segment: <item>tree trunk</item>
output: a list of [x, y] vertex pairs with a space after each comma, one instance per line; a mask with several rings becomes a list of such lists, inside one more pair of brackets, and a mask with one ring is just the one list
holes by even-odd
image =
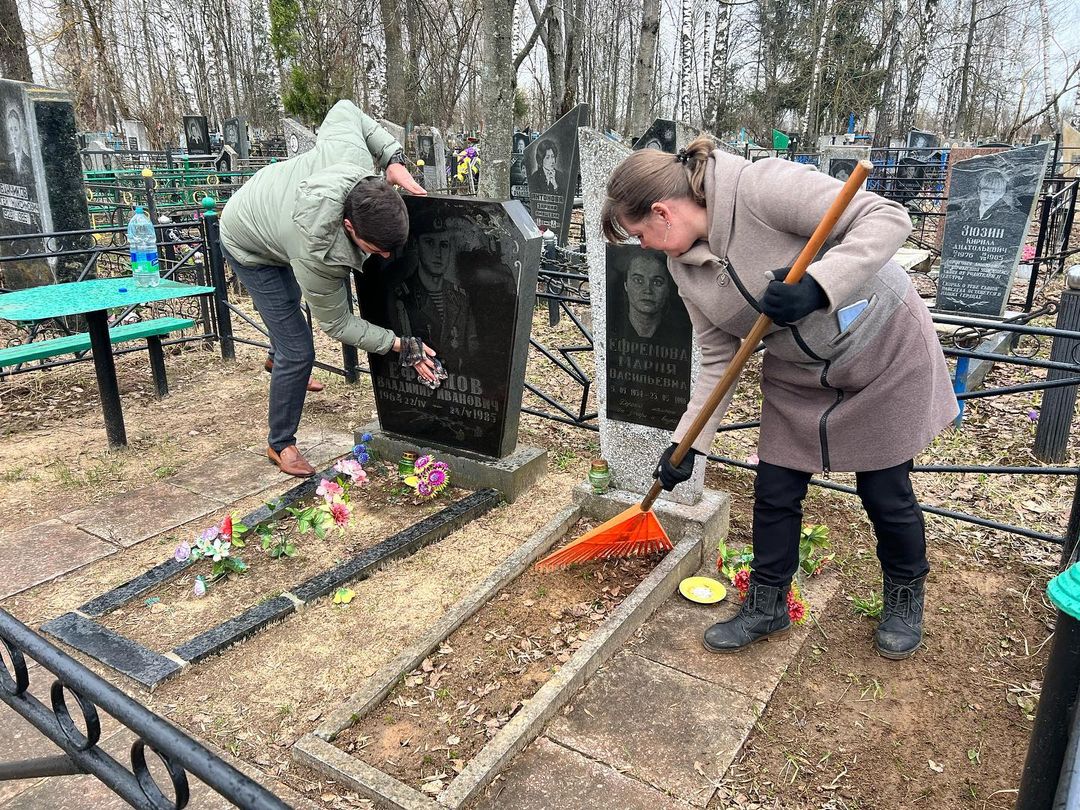
[[1048, 7], [1047, 0], [1039, 0], [1041, 29], [1040, 45], [1045, 101], [1048, 107], [1047, 112], [1051, 133], [1057, 132], [1059, 128], [1058, 123], [1059, 118], [1055, 96], [1050, 77], [1049, 55], [1051, 36]]
[[398, 3], [393, 0], [379, 0], [381, 17], [383, 22], [385, 47], [386, 95], [387, 100], [386, 115], [388, 119], [400, 125], [404, 125], [409, 105], [405, 90], [405, 75], [404, 70], [405, 58], [402, 45], [401, 20], [398, 9]]
[[33, 82], [33, 77], [24, 32], [15, 0], [0, 0], [0, 76], [9, 79], [26, 82]]
[[481, 196], [502, 199], [509, 198], [509, 170], [513, 125], [513, 104], [515, 92], [511, 25], [514, 0], [483, 0], [483, 50], [480, 58], [482, 81], [482, 108], [485, 112], [484, 131], [484, 149], [479, 191]]
[[563, 80], [563, 95], [556, 115], [555, 120], [571, 110], [577, 104], [581, 59], [582, 42], [584, 31], [583, 19], [584, 11], [584, 0], [570, 0], [569, 14], [564, 21], [566, 40]]
[[898, 91], [897, 58], [899, 52], [901, 25], [901, 0], [891, 0], [891, 11], [887, 25], [889, 33], [884, 85], [878, 109], [873, 144], [880, 147], [887, 147], [894, 132], [894, 113], [896, 112]]
[[822, 4], [821, 15], [821, 27], [815, 39], [814, 52], [810, 82], [804, 113], [803, 141], [810, 149], [815, 144], [819, 129], [820, 109], [819, 100], [821, 77], [828, 36], [831, 29], [831, 9], [827, 0]]
[[970, 0], [969, 22], [967, 29], [967, 37], [963, 53], [963, 60], [961, 66], [961, 82], [955, 120], [952, 127], [954, 134], [960, 136], [968, 127], [970, 117], [968, 109], [969, 79], [971, 72], [971, 59], [976, 30], [977, 12], [977, 0]]
[[[928, 60], [929, 44], [932, 36], [937, 0], [925, 0], [920, 7], [919, 0], [912, 0], [912, 5], [919, 9], [916, 30], [917, 40], [911, 66], [901, 119], [901, 132], [914, 126], [917, 103]], [[976, 0], [972, 0], [973, 8]]]
[[725, 0], [720, 0], [717, 4], [716, 24], [709, 75], [707, 110], [704, 123], [706, 128], [719, 135], [721, 115], [724, 107], [727, 85], [728, 46], [732, 8]]
[[693, 9], [692, 0], [682, 0], [681, 10], [680, 41], [679, 99], [678, 104], [677, 118], [688, 123], [690, 119], [691, 95], [691, 88], [693, 69], [693, 59], [692, 55], [693, 43], [692, 29], [693, 23]]
[[658, 34], [660, 25], [660, 0], [644, 0], [640, 39], [636, 54], [633, 82], [633, 91], [631, 97], [630, 134], [635, 137], [640, 136], [651, 122], [654, 91], [654, 66], [656, 58]]

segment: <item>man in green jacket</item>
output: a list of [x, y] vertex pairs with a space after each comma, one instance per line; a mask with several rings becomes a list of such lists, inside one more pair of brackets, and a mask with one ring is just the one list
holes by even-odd
[[[399, 352], [402, 366], [412, 367], [421, 379], [437, 385], [432, 350], [415, 337], [398, 336], [349, 312], [347, 288], [352, 270], [360, 270], [370, 253], [386, 257], [405, 243], [408, 232], [408, 212], [392, 184], [414, 194], [426, 194], [407, 171], [400, 143], [348, 100], [336, 103], [322, 123], [314, 150], [263, 168], [232, 196], [222, 211], [220, 233], [225, 256], [250, 295], [270, 335], [272, 349], [269, 412], [268, 457], [288, 474], [306, 478], [316, 471], [297, 450], [295, 437], [315, 356], [312, 335], [301, 308], [301, 295], [322, 330], [334, 339], [372, 353]], [[376, 166], [385, 167], [386, 180], [375, 174]]]

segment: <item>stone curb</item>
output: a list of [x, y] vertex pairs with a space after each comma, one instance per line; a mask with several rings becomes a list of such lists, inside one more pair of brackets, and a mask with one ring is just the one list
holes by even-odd
[[[700, 528], [689, 528], [678, 544], [631, 593], [572, 657], [479, 752], [437, 798], [437, 804], [402, 782], [328, 744], [323, 737], [331, 739], [377, 705], [395, 684], [458, 626], [507, 583], [520, 573], [571, 526], [583, 507], [570, 507], [540, 530], [494, 574], [443, 621], [437, 638], [434, 633], [414, 649], [401, 655], [382, 670], [376, 686], [362, 692], [312, 733], [301, 738], [293, 748], [294, 759], [347, 783], [370, 799], [404, 810], [425, 810], [432, 807], [460, 808], [473, 797], [517, 754], [541, 732], [547, 720], [564, 706], [580, 688], [677, 587], [680, 580], [696, 571], [701, 564], [705, 534]], [[394, 666], [408, 661], [408, 667]], [[420, 646], [426, 651], [418, 655]]]

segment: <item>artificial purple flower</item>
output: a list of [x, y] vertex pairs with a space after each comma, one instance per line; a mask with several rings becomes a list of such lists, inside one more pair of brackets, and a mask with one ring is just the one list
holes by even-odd
[[372, 434], [365, 432], [361, 437], [361, 441], [365, 443], [370, 442], [373, 438]]
[[430, 471], [427, 477], [427, 480], [431, 487], [438, 488], [445, 484], [447, 476], [443, 470], [437, 468]]
[[204, 579], [201, 575], [196, 577], [193, 589], [193, 595], [197, 598], [201, 598], [205, 596], [207, 592], [206, 584]]
[[204, 529], [200, 535], [201, 539], [209, 543], [216, 539], [219, 534], [219, 529], [215, 526]]
[[1027, 412], [1027, 416], [1031, 422], [1036, 422], [1039, 418], [1039, 412], [1033, 409], [1029, 409]]
[[432, 494], [432, 490], [431, 486], [424, 481], [420, 481], [417, 485], [417, 491], [420, 496], [424, 497], [428, 497]]
[[192, 549], [190, 544], [186, 541], [182, 541], [177, 547], [174, 552], [174, 557], [177, 562], [185, 562], [190, 558]]
[[433, 457], [430, 455], [424, 455], [415, 460], [414, 467], [417, 474], [422, 473], [433, 461]]

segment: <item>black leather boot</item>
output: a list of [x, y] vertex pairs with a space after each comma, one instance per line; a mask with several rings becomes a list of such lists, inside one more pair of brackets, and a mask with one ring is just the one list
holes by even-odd
[[883, 607], [880, 622], [875, 634], [875, 650], [884, 657], [895, 660], [907, 659], [917, 649], [922, 639], [923, 616], [926, 576], [908, 583], [895, 582], [885, 575], [883, 579]]
[[754, 642], [773, 635], [778, 635], [790, 630], [791, 624], [787, 608], [788, 587], [773, 587], [756, 583], [751, 573], [749, 590], [738, 614], [730, 620], [718, 623], [707, 629], [704, 634], [703, 643], [706, 649], [720, 653], [735, 652]]

